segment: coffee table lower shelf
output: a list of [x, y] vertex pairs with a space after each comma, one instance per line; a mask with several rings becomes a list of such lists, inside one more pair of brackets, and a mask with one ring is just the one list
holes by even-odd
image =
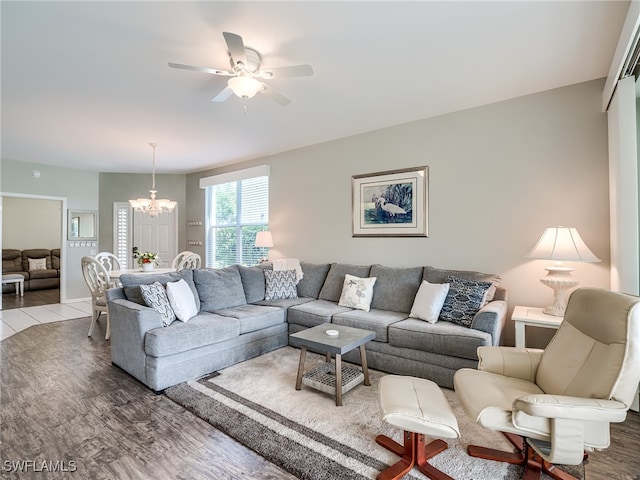
[[[336, 395], [336, 382], [335, 365], [332, 363], [325, 363], [303, 374], [302, 380], [302, 384], [315, 389], [334, 396]], [[364, 382], [364, 375], [361, 370], [347, 366], [342, 366], [341, 393], [344, 394], [360, 384]]]

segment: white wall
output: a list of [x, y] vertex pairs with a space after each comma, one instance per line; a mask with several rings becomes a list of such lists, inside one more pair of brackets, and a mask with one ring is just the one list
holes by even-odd
[[[391, 266], [431, 265], [442, 268], [470, 269], [501, 274], [510, 296], [510, 312], [515, 305], [544, 306], [552, 301], [552, 291], [538, 282], [548, 262], [523, 258], [548, 226], [574, 226], [594, 253], [604, 261], [598, 264], [574, 264], [574, 274], [583, 285], [609, 287], [609, 217], [606, 115], [601, 110], [602, 79], [463, 111], [272, 155], [242, 164], [189, 175], [187, 179], [187, 201], [190, 219], [204, 220], [203, 192], [195, 186], [200, 177], [260, 164], [270, 164], [270, 225], [275, 245], [271, 252], [273, 258], [289, 256], [312, 262], [347, 262], [359, 264], [379, 263]], [[429, 165], [429, 238], [353, 238], [351, 234], [351, 176], [419, 165]], [[528, 339], [545, 343], [550, 333], [544, 331], [528, 334]], [[503, 338], [508, 345], [513, 342], [513, 325], [509, 322]]]
[[62, 228], [62, 213], [61, 209], [62, 205], [60, 201], [18, 197], [6, 197], [4, 200], [2, 222], [4, 227], [2, 235], [2, 248], [9, 248], [22, 250], [39, 248], [50, 249], [61, 248]]

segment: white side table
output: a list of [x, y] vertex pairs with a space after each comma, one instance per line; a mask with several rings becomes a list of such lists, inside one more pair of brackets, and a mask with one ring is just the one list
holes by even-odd
[[511, 318], [515, 323], [515, 346], [521, 348], [526, 347], [525, 326], [533, 326], [547, 328], [558, 329], [564, 317], [550, 315], [543, 313], [543, 308], [530, 307], [524, 306], [516, 306], [512, 314]]
[[17, 274], [7, 274], [2, 276], [2, 285], [7, 284], [14, 283], [15, 285], [16, 295], [24, 296], [24, 276]]

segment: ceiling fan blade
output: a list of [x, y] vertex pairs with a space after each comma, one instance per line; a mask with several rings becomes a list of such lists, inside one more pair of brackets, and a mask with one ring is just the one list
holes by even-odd
[[223, 32], [223, 35], [227, 44], [230, 54], [234, 64], [241, 63], [246, 66], [247, 62], [246, 53], [242, 37], [236, 34], [228, 32]]
[[278, 92], [267, 85], [263, 83], [263, 89], [259, 92], [270, 98], [280, 105], [285, 106], [292, 102], [286, 97]]
[[312, 76], [314, 73], [313, 68], [309, 65], [296, 65], [279, 67], [267, 68], [261, 70], [261, 74], [267, 73], [267, 78], [269, 78], [268, 73], [270, 72], [272, 77], [293, 77]]
[[221, 103], [225, 101], [233, 94], [233, 90], [228, 86], [224, 89], [214, 97], [211, 101]]
[[235, 75], [231, 72], [211, 68], [180, 64], [175, 63], [171, 62], [168, 62], [168, 66], [172, 68], [182, 69], [187, 70], [195, 71], [212, 74], [226, 76], [230, 76]]

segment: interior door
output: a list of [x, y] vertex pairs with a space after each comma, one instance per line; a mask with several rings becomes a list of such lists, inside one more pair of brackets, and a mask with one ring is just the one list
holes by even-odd
[[157, 252], [161, 262], [161, 267], [169, 267], [173, 259], [177, 253], [177, 207], [172, 213], [161, 213], [157, 217], [153, 218], [146, 214], [139, 212], [134, 212], [133, 221], [133, 248], [141, 252], [148, 251]]

